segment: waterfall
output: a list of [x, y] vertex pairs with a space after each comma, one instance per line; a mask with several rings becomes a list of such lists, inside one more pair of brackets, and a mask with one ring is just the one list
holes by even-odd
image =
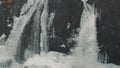
[[9, 51], [8, 52], [12, 55], [16, 55], [16, 51], [18, 46], [20, 45], [21, 39], [22, 34], [24, 29], [25, 29], [25, 27], [29, 22], [33, 14], [37, 8], [38, 5], [40, 5], [42, 9], [42, 6], [44, 6], [44, 0], [28, 0], [26, 4], [25, 3], [21, 10], [20, 16], [18, 17], [14, 17], [13, 31], [12, 29], [11, 33], [10, 36], [9, 35], [7, 42], [6, 40], [6, 44], [5, 44]]
[[[44, 55], [37, 55], [32, 58], [28, 59], [25, 63], [24, 66], [29, 67], [27, 68], [34, 66], [32, 67], [37, 66], [43, 68], [47, 68], [45, 67], [52, 68], [96, 68], [97, 66], [97, 59], [98, 55], [97, 55], [99, 50], [97, 46], [96, 31], [96, 21], [97, 15], [95, 10], [93, 6], [90, 5], [85, 2], [84, 3], [84, 8], [83, 12], [81, 16], [81, 19], [80, 24], [81, 24], [78, 36], [76, 39], [77, 39], [77, 44], [73, 51], [73, 54], [69, 55], [65, 55], [60, 53], [52, 52], [48, 52], [47, 53], [48, 45], [47, 47], [48, 43], [47, 45], [48, 40], [46, 39], [48, 39], [47, 30], [49, 27], [46, 27], [51, 23], [47, 24], [46, 24], [48, 20], [48, 14], [47, 9], [44, 8], [44, 10], [42, 14], [41, 20], [44, 20], [42, 21], [41, 22], [42, 31], [41, 38], [42, 36], [41, 40], [42, 44], [41, 42], [41, 48], [42, 46], [41, 50], [43, 47], [43, 51], [47, 52], [46, 54]], [[42, 23], [43, 22], [45, 23]]]
[[41, 35], [41, 41], [40, 45], [41, 49], [41, 52], [48, 52], [48, 35], [47, 31], [48, 19], [48, 0], [44, 0], [46, 1], [45, 4], [42, 15], [41, 16], [41, 32], [42, 30]]
[[81, 19], [80, 24], [81, 24], [78, 37], [77, 40], [77, 45], [75, 49], [75, 53], [78, 55], [87, 56], [89, 56], [90, 59], [95, 59], [97, 62], [97, 53], [98, 51], [96, 35], [97, 31], [96, 33], [96, 22], [97, 14], [94, 12], [96, 12], [93, 6], [92, 6], [88, 4], [84, 1], [83, 0], [84, 5], [84, 9], [82, 15], [81, 14]]
[[[49, 15], [48, 11], [49, 13], [48, 7], [49, 9], [48, 4], [48, 0], [46, 0], [46, 2], [41, 16], [41, 32], [42, 30], [41, 34], [41, 38], [40, 42], [41, 40], [40, 45], [41, 49], [41, 53], [47, 53], [49, 49], [49, 43], [48, 43], [50, 36], [54, 36], [54, 32], [53, 28], [55, 28], [51, 25], [53, 25], [53, 21], [55, 14], [54, 12], [51, 12]], [[50, 34], [50, 30], [52, 29], [52, 31]], [[51, 33], [52, 33], [52, 34], [51, 35]]]
[[[5, 66], [7, 66], [6, 68], [46, 68], [120, 68], [120, 67], [113, 65], [104, 65], [98, 62], [98, 53], [99, 49], [97, 45], [97, 39], [96, 23], [97, 13], [94, 7], [87, 3], [87, 0], [81, 0], [83, 1], [84, 9], [81, 16], [80, 23], [80, 27], [76, 36], [73, 40], [76, 41], [75, 47], [72, 49], [71, 50], [71, 54], [66, 54], [53, 51], [49, 51], [49, 39], [55, 37], [54, 32], [53, 21], [55, 16], [55, 12], [53, 12], [49, 13], [48, 7], [49, 9], [48, 2], [50, 0], [27, 0], [27, 3], [24, 4], [21, 10], [20, 16], [18, 17], [14, 17], [14, 20], [13, 29], [10, 34], [5, 44], [5, 46], [0, 47], [0, 68], [5, 68]], [[26, 57], [29, 59], [22, 64], [16, 64], [16, 63], [13, 58], [15, 58], [14, 55], [15, 56], [19, 47], [22, 46], [21, 43], [22, 36], [27, 24], [29, 24], [31, 20], [34, 20], [31, 31], [33, 31], [32, 36], [32, 43], [30, 46], [31, 48], [32, 46], [34, 50], [39, 52], [39, 48], [37, 48], [38, 45], [41, 49], [40, 54], [35, 55], [31, 57]], [[104, 61], [106, 64], [108, 55], [106, 54], [105, 53], [106, 57], [101, 57], [103, 58], [102, 62]], [[69, 23], [67, 27], [70, 28], [71, 25]], [[8, 54], [11, 54], [9, 55], [13, 57], [11, 58], [13, 59], [9, 58]], [[7, 56], [7, 59], [1, 59], [5, 57], [3, 56]], [[3, 53], [5, 52], [5, 51], [9, 53]], [[9, 67], [12, 65], [13, 65], [13, 67]], [[28, 55], [28, 53], [25, 54]], [[31, 41], [30, 42], [31, 44]], [[36, 49], [38, 50], [35, 50]], [[3, 62], [4, 61], [6, 62]]]
[[[41, 15], [43, 11], [43, 6], [44, 8], [45, 1], [41, 0], [36, 9], [32, 17], [31, 16], [31, 20], [29, 24], [27, 25], [25, 30], [24, 31], [22, 42], [24, 44], [21, 44], [21, 48], [19, 47], [17, 48], [21, 49], [17, 51], [20, 51], [16, 53], [20, 54], [19, 53], [21, 54], [21, 56], [20, 55], [17, 56], [18, 58], [20, 56], [20, 59], [21, 57], [20, 62], [21, 61], [24, 59], [25, 60], [34, 55], [35, 54], [40, 54], [40, 43], [41, 41], [40, 40], [41, 36], [40, 38], [41, 30]], [[21, 51], [22, 50], [24, 51]]]

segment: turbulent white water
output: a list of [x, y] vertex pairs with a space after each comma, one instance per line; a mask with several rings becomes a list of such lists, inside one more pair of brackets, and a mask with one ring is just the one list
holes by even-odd
[[83, 11], [81, 18], [81, 26], [79, 31], [79, 35], [77, 39], [77, 45], [75, 49], [75, 53], [77, 53], [77, 55], [81, 55], [90, 56], [94, 58], [95, 59], [98, 59], [96, 58], [97, 56], [98, 49], [97, 46], [97, 41], [96, 36], [97, 38], [96, 33], [96, 21], [97, 15], [95, 13], [94, 7], [93, 7], [86, 3], [84, 3], [85, 9]]
[[[23, 6], [20, 17], [14, 19], [14, 22], [13, 29], [11, 32], [11, 34], [6, 42], [5, 46], [1, 46], [0, 49], [0, 68], [25, 68], [23, 67], [32, 68], [120, 68], [119, 66], [116, 66], [112, 64], [102, 64], [97, 61], [98, 53], [99, 50], [97, 46], [96, 33], [96, 21], [97, 15], [95, 10], [94, 7], [86, 3], [86, 1], [82, 1], [84, 2], [84, 8], [83, 12], [81, 16], [81, 19], [80, 24], [81, 24], [80, 28], [79, 33], [74, 41], [78, 42], [77, 43], [76, 47], [73, 49], [72, 50], [72, 54], [68, 55], [62, 53], [54, 52], [48, 52], [48, 45], [49, 47], [48, 40], [48, 32], [52, 24], [54, 17], [55, 14], [53, 13], [52, 12], [49, 18], [48, 11], [48, 0], [28, 0], [26, 4]], [[21, 36], [24, 29], [26, 25], [27, 24], [28, 24], [33, 14], [37, 9], [37, 12], [35, 13], [41, 14], [40, 16], [36, 14], [35, 16], [36, 16], [38, 23], [40, 20], [41, 26], [41, 31], [42, 31], [41, 35], [40, 39], [41, 37], [40, 45], [41, 49], [41, 53], [44, 53], [40, 55], [35, 55], [27, 60], [23, 65], [19, 64], [14, 61], [14, 57], [13, 57], [16, 53], [17, 45], [18, 47], [21, 40]], [[43, 11], [42, 12], [42, 7], [44, 7]], [[45, 53], [43, 52], [47, 52]]]

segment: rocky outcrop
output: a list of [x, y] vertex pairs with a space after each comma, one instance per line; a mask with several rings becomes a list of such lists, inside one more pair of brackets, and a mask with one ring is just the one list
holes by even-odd
[[119, 6], [120, 1], [118, 0], [114, 1], [116, 0], [96, 0], [96, 6], [100, 14], [100, 16], [97, 22], [98, 36], [98, 40], [101, 51], [106, 52], [107, 52], [107, 53], [109, 57], [108, 62], [111, 63], [119, 64], [120, 63], [119, 59], [120, 61], [120, 53], [119, 55], [120, 49], [119, 51], [120, 47], [120, 41], [119, 43], [120, 37], [120, 25], [119, 21], [120, 23], [119, 17], [120, 19], [120, 12], [119, 14], [120, 10], [120, 4]]

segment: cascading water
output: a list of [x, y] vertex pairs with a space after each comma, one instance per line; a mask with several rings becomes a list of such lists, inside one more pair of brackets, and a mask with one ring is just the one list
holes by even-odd
[[[30, 38], [31, 40], [27, 42], [30, 43], [26, 45], [28, 45], [28, 47], [25, 52], [24, 57], [26, 59], [34, 55], [35, 54], [39, 54], [40, 52], [40, 47], [41, 49], [40, 44], [41, 40], [40, 42], [41, 38], [40, 36], [41, 32], [41, 23], [44, 23], [42, 22], [41, 21], [41, 17], [43, 10], [43, 9], [45, 5], [45, 0], [41, 0], [39, 4], [37, 4], [39, 5], [35, 7], [37, 7], [35, 12], [34, 13], [33, 17], [32, 18], [32, 22], [31, 20], [32, 24], [31, 27], [32, 25]], [[26, 41], [25, 43], [27, 43]]]
[[96, 32], [97, 34], [96, 29], [96, 20], [97, 16], [94, 6], [92, 6], [88, 4], [87, 3], [85, 0], [83, 2], [84, 8], [83, 12], [81, 16], [81, 20], [80, 23], [81, 25], [79, 31], [78, 37], [76, 38], [77, 44], [74, 50], [73, 51], [74, 54], [72, 55], [75, 55], [80, 58], [78, 58], [79, 61], [77, 62], [81, 64], [78, 65], [81, 65], [80, 68], [97, 68], [97, 59], [98, 55], [97, 55], [99, 50], [97, 46], [97, 41], [96, 37], [97, 39]]
[[[41, 41], [40, 45], [41, 49], [41, 53], [47, 53], [49, 48], [48, 39], [49, 41], [50, 34], [49, 36], [50, 32], [49, 32], [53, 24], [52, 24], [55, 14], [54, 12], [50, 13], [50, 17], [48, 11], [48, 0], [46, 0], [45, 6], [44, 7], [43, 12], [41, 16], [41, 32], [42, 30], [41, 35]], [[55, 34], [51, 32], [53, 36]]]
[[93, 58], [96, 62], [97, 60], [97, 55], [98, 49], [97, 45], [96, 32], [97, 34], [96, 29], [96, 22], [97, 14], [95, 14], [95, 10], [94, 7], [88, 4], [84, 1], [83, 0], [84, 5], [84, 9], [82, 14], [81, 17], [81, 23], [80, 21], [81, 25], [80, 30], [79, 29], [79, 34], [77, 40], [77, 45], [75, 49], [75, 53], [78, 55], [80, 55], [84, 57], [87, 56], [88, 57], [89, 55], [89, 60], [90, 58], [93, 62]]
[[[77, 40], [77, 44], [74, 50], [73, 49], [73, 54], [71, 55], [66, 55], [59, 53], [53, 52], [49, 52], [43, 56], [39, 55], [41, 56], [35, 56], [32, 58], [28, 59], [28, 60], [24, 65], [24, 66], [36, 68], [36, 67], [33, 66], [38, 66], [38, 68], [40, 67], [45, 68], [45, 67], [52, 68], [62, 68], [60, 67], [65, 68], [96, 68], [97, 66], [97, 56], [98, 50], [97, 46], [96, 33], [96, 21], [97, 15], [95, 13], [94, 7], [91, 6], [84, 1], [84, 10], [81, 17], [81, 25], [78, 37], [76, 38]], [[47, 27], [46, 27], [45, 23], [40, 26], [44, 26], [44, 33], [43, 31], [44, 36], [43, 37], [47, 36], [45, 31]], [[44, 15], [45, 18], [42, 20], [47, 21], [45, 20], [44, 19], [47, 19], [48, 16], [46, 15]], [[47, 13], [47, 11], [43, 11], [43, 13]], [[45, 40], [41, 38], [43, 40], [47, 43], [47, 40]], [[44, 47], [47, 45], [42, 46]]]
[[49, 33], [48, 33], [50, 38], [54, 38], [55, 37], [55, 33], [53, 25], [53, 21], [55, 16], [55, 12], [51, 12], [50, 15], [48, 25], [48, 29]]
[[12, 30], [10, 35], [7, 41], [6, 40], [6, 44], [5, 44], [8, 49], [11, 49], [9, 51], [11, 55], [15, 55], [16, 54], [16, 50], [17, 46], [19, 46], [20, 45], [21, 37], [23, 31], [26, 25], [30, 20], [33, 13], [35, 12], [37, 4], [39, 3], [39, 0], [34, 0], [36, 1], [31, 0], [27, 0], [29, 1], [23, 6], [20, 17], [17, 18], [17, 16], [14, 20], [13, 30]]
[[[81, 25], [80, 30], [78, 36], [75, 41], [77, 40], [77, 44], [75, 48], [73, 50], [73, 54], [69, 55], [67, 55], [55, 52], [49, 52], [43, 55], [39, 55], [33, 56], [34, 57], [28, 59], [24, 64], [25, 67], [32, 68], [30, 67], [35, 68], [110, 68], [110, 66], [113, 68], [117, 68], [117, 66], [115, 66], [111, 65], [105, 66], [101, 64], [97, 61], [97, 56], [99, 55], [97, 55], [99, 50], [97, 46], [96, 33], [96, 21], [97, 15], [95, 10], [94, 7], [86, 3], [86, 1], [83, 1], [84, 5], [84, 10], [81, 17], [81, 23], [80, 21]], [[43, 51], [47, 51], [48, 47], [48, 45], [47, 44], [43, 45], [43, 44], [48, 42], [47, 37], [48, 39], [47, 33], [47, 31], [46, 33], [48, 27], [46, 25], [48, 17], [47, 12], [48, 12], [47, 8], [46, 11], [44, 8], [43, 15], [43, 22], [44, 22], [46, 23], [41, 23], [41, 26], [45, 26], [43, 27], [42, 28], [43, 31], [41, 35], [42, 36], [44, 37], [40, 39], [43, 41], [41, 45], [43, 49]]]
[[47, 3], [48, 5], [48, 0], [46, 0], [46, 1], [43, 12], [41, 16], [41, 32], [42, 30], [41, 35], [41, 43], [40, 44], [41, 48], [41, 52], [48, 52], [48, 37], [47, 28], [48, 22], [47, 24], [48, 20], [48, 8]]

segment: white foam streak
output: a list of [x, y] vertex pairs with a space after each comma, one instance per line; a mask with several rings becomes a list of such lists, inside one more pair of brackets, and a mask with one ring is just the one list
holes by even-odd
[[41, 17], [41, 32], [42, 30], [41, 35], [41, 40], [40, 45], [42, 53], [43, 52], [48, 52], [48, 37], [47, 32], [48, 18], [48, 0], [45, 0], [44, 6], [45, 4]]

